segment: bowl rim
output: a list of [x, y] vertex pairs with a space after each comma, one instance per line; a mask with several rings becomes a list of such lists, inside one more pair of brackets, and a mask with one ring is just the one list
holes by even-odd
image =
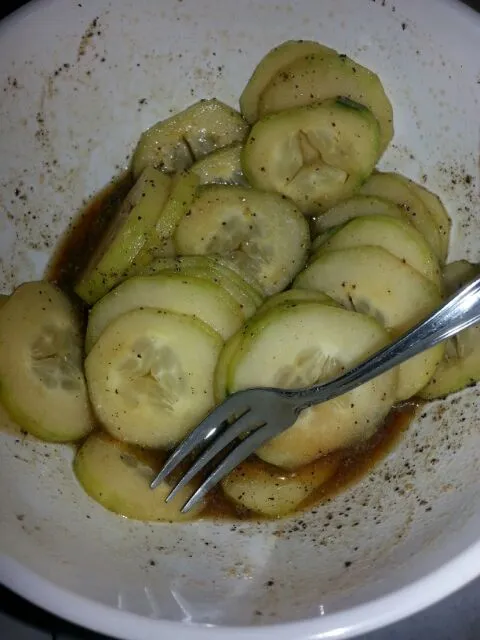
[[[15, 593], [51, 613], [85, 628], [86, 621], [91, 630], [123, 640], [154, 640], [160, 632], [169, 633], [181, 640], [207, 640], [227, 637], [233, 640], [264, 640], [268, 637], [280, 640], [323, 640], [330, 638], [346, 639], [387, 626], [431, 606], [465, 586], [480, 575], [480, 535], [478, 540], [437, 568], [382, 597], [343, 611], [297, 621], [257, 626], [219, 626], [149, 618], [99, 603], [64, 589], [47, 579], [42, 577], [7, 555], [0, 553], [0, 582]], [[465, 30], [476, 36], [480, 30], [480, 13], [460, 0], [436, 0], [437, 5], [442, 7]], [[24, 16], [53, 1], [51, 0], [32, 0], [0, 20], [0, 36]], [[403, 0], [418, 14], [430, 13], [427, 5], [414, 0]]]

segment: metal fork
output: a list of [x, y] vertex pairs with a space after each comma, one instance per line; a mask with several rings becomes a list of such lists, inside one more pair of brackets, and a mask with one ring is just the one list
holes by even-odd
[[182, 508], [182, 512], [187, 512], [203, 499], [208, 492], [229, 473], [264, 443], [290, 427], [296, 420], [300, 411], [310, 406], [330, 400], [353, 389], [469, 327], [480, 322], [480, 277], [477, 277], [428, 317], [398, 339], [343, 375], [325, 383], [302, 389], [256, 388], [240, 391], [231, 395], [199, 424], [172, 453], [158, 475], [150, 485], [153, 490], [195, 450], [200, 450], [199, 456], [166, 498], [167, 502], [209, 463], [223, 452], [228, 452], [210, 473]]

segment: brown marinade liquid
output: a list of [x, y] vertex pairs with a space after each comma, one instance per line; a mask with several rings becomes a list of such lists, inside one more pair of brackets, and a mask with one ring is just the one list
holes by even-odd
[[70, 294], [78, 277], [86, 267], [101, 238], [121, 203], [133, 185], [133, 177], [127, 172], [110, 183], [91, 199], [73, 222], [70, 228], [58, 244], [48, 267], [46, 277]]
[[[120, 204], [133, 184], [132, 176], [126, 173], [103, 189], [87, 204], [59, 244], [48, 269], [46, 277], [68, 293], [72, 294], [74, 282], [87, 264], [100, 239]], [[338, 469], [334, 476], [318, 490], [312, 494], [302, 508], [310, 507], [338, 494], [362, 478], [391, 451], [408, 427], [414, 416], [419, 404], [413, 401], [392, 409], [381, 427], [369, 441], [345, 451]], [[207, 507], [201, 514], [202, 518], [237, 520], [262, 520], [261, 516], [240, 508], [225, 497], [221, 490], [217, 488], [211, 493]]]

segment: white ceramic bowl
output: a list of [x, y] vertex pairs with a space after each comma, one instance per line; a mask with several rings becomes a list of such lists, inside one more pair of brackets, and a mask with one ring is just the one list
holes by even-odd
[[[183, 525], [144, 525], [116, 517], [89, 500], [74, 480], [71, 469], [72, 450], [20, 438], [13, 427], [0, 435], [0, 580], [35, 603], [77, 623], [127, 640], [151, 640], [157, 637], [263, 639], [346, 638], [389, 623], [425, 607], [466, 583], [480, 573], [480, 532], [479, 388], [428, 406], [390, 456], [368, 476], [341, 497], [300, 517], [262, 525], [202, 522]], [[346, 52], [379, 73], [394, 105], [396, 134], [381, 166], [402, 171], [440, 193], [453, 216], [454, 227], [451, 256], [479, 260], [480, 228], [478, 145], [480, 70], [480, 17], [459, 3], [436, 0], [295, 0], [114, 0], [46, 0], [32, 3], [0, 25], [0, 229], [0, 285], [7, 292], [21, 281], [40, 276], [56, 241], [86, 197], [104, 185], [124, 164], [143, 128], [201, 97], [216, 96], [234, 105], [254, 65], [269, 48], [289, 38], [313, 38]]]

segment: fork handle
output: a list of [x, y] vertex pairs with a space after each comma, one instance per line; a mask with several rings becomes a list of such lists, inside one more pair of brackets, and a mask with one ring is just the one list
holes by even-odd
[[291, 392], [298, 400], [298, 411], [313, 405], [339, 396], [367, 382], [418, 354], [455, 335], [461, 331], [475, 324], [480, 323], [480, 277], [478, 277], [453, 296], [441, 307], [394, 342], [376, 353], [368, 359], [345, 374], [324, 384], [316, 385], [308, 389]]

